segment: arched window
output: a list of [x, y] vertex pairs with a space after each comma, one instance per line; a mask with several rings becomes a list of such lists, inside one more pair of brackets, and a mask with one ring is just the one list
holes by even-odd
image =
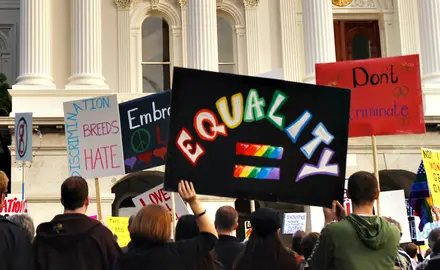
[[236, 67], [234, 51], [234, 33], [233, 28], [231, 24], [225, 17], [221, 16], [217, 16], [218, 38], [218, 42], [219, 70], [220, 72], [231, 73], [236, 73]]
[[170, 51], [170, 32], [168, 23], [163, 17], [151, 16], [144, 20], [142, 27], [142, 73], [143, 93], [152, 93], [170, 89], [171, 64]]

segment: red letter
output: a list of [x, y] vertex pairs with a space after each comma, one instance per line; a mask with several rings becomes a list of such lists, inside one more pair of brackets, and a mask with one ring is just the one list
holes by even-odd
[[166, 201], [170, 200], [170, 197], [167, 197], [168, 193], [163, 190], [163, 188], [159, 190], [159, 191], [161, 195], [165, 200]]
[[[227, 133], [226, 128], [224, 124], [219, 124], [217, 118], [213, 112], [205, 109], [202, 109], [195, 115], [194, 120], [194, 125], [195, 129], [199, 136], [201, 138], [208, 141], [213, 141], [217, 138], [218, 134], [220, 134], [227, 137]], [[209, 134], [204, 125], [205, 121], [206, 122], [210, 125], [210, 127]]]
[[160, 145], [166, 145], [166, 141], [162, 141], [161, 138], [160, 126], [158, 125], [156, 125], [157, 142]]
[[89, 126], [88, 124], [84, 124], [83, 127], [83, 131], [84, 137], [87, 137], [91, 135], [90, 131]]
[[117, 155], [113, 153], [113, 147], [115, 147], [118, 145], [113, 145], [111, 146], [110, 147], [110, 152], [111, 160], [111, 164], [112, 168], [118, 168], [121, 166], [119, 165], [116, 166], [114, 163], [114, 157], [118, 156]]
[[93, 158], [92, 155], [93, 157], [92, 149], [88, 149], [90, 150], [90, 156], [87, 156], [87, 151], [88, 150], [84, 149], [84, 154], [85, 164], [86, 170], [90, 170], [88, 168], [88, 160], [90, 160], [90, 163], [93, 170], [94, 168], [93, 162]]
[[194, 166], [196, 165], [198, 160], [205, 152], [201, 145], [197, 142], [194, 148], [190, 143], [193, 139], [193, 138], [188, 131], [184, 128], [182, 128], [181, 132], [178, 134], [176, 142], [177, 147], [179, 148], [184, 155], [193, 165]]
[[159, 199], [158, 201], [157, 196], [156, 197], [154, 192], [153, 192], [149, 194], [149, 198], [151, 202], [151, 203], [156, 204], [160, 203], [159, 202]]
[[116, 134], [119, 133], [119, 129], [118, 122], [119, 121], [116, 120], [112, 121], [111, 126], [112, 124], [112, 134]]
[[147, 206], [146, 205], [146, 204], [142, 198], [139, 199], [139, 200], [143, 207]]

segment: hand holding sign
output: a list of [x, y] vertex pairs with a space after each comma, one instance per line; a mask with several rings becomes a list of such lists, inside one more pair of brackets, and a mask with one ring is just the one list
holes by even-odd
[[178, 189], [179, 193], [182, 198], [182, 199], [190, 204], [196, 200], [196, 193], [193, 184], [190, 182], [182, 180], [178, 185]]
[[336, 220], [338, 221], [342, 219], [346, 216], [346, 211], [344, 207], [337, 201], [335, 199], [332, 204], [332, 208], [325, 208], [323, 209], [325, 218], [325, 224], [331, 223], [332, 222]]

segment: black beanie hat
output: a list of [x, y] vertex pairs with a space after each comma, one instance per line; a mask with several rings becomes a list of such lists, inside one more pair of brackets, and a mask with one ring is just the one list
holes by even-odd
[[252, 228], [252, 233], [256, 232], [259, 236], [264, 237], [268, 236], [270, 234], [277, 232], [281, 227], [281, 219], [279, 213], [272, 209], [268, 208], [260, 208], [253, 212], [250, 217], [250, 221]]

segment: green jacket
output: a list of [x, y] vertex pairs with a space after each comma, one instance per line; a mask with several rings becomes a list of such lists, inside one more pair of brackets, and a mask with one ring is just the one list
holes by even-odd
[[353, 214], [341, 221], [330, 224], [322, 230], [319, 240], [312, 256], [312, 270], [382, 270], [393, 269], [397, 254], [400, 237], [400, 232], [398, 228], [377, 216], [360, 216]]

